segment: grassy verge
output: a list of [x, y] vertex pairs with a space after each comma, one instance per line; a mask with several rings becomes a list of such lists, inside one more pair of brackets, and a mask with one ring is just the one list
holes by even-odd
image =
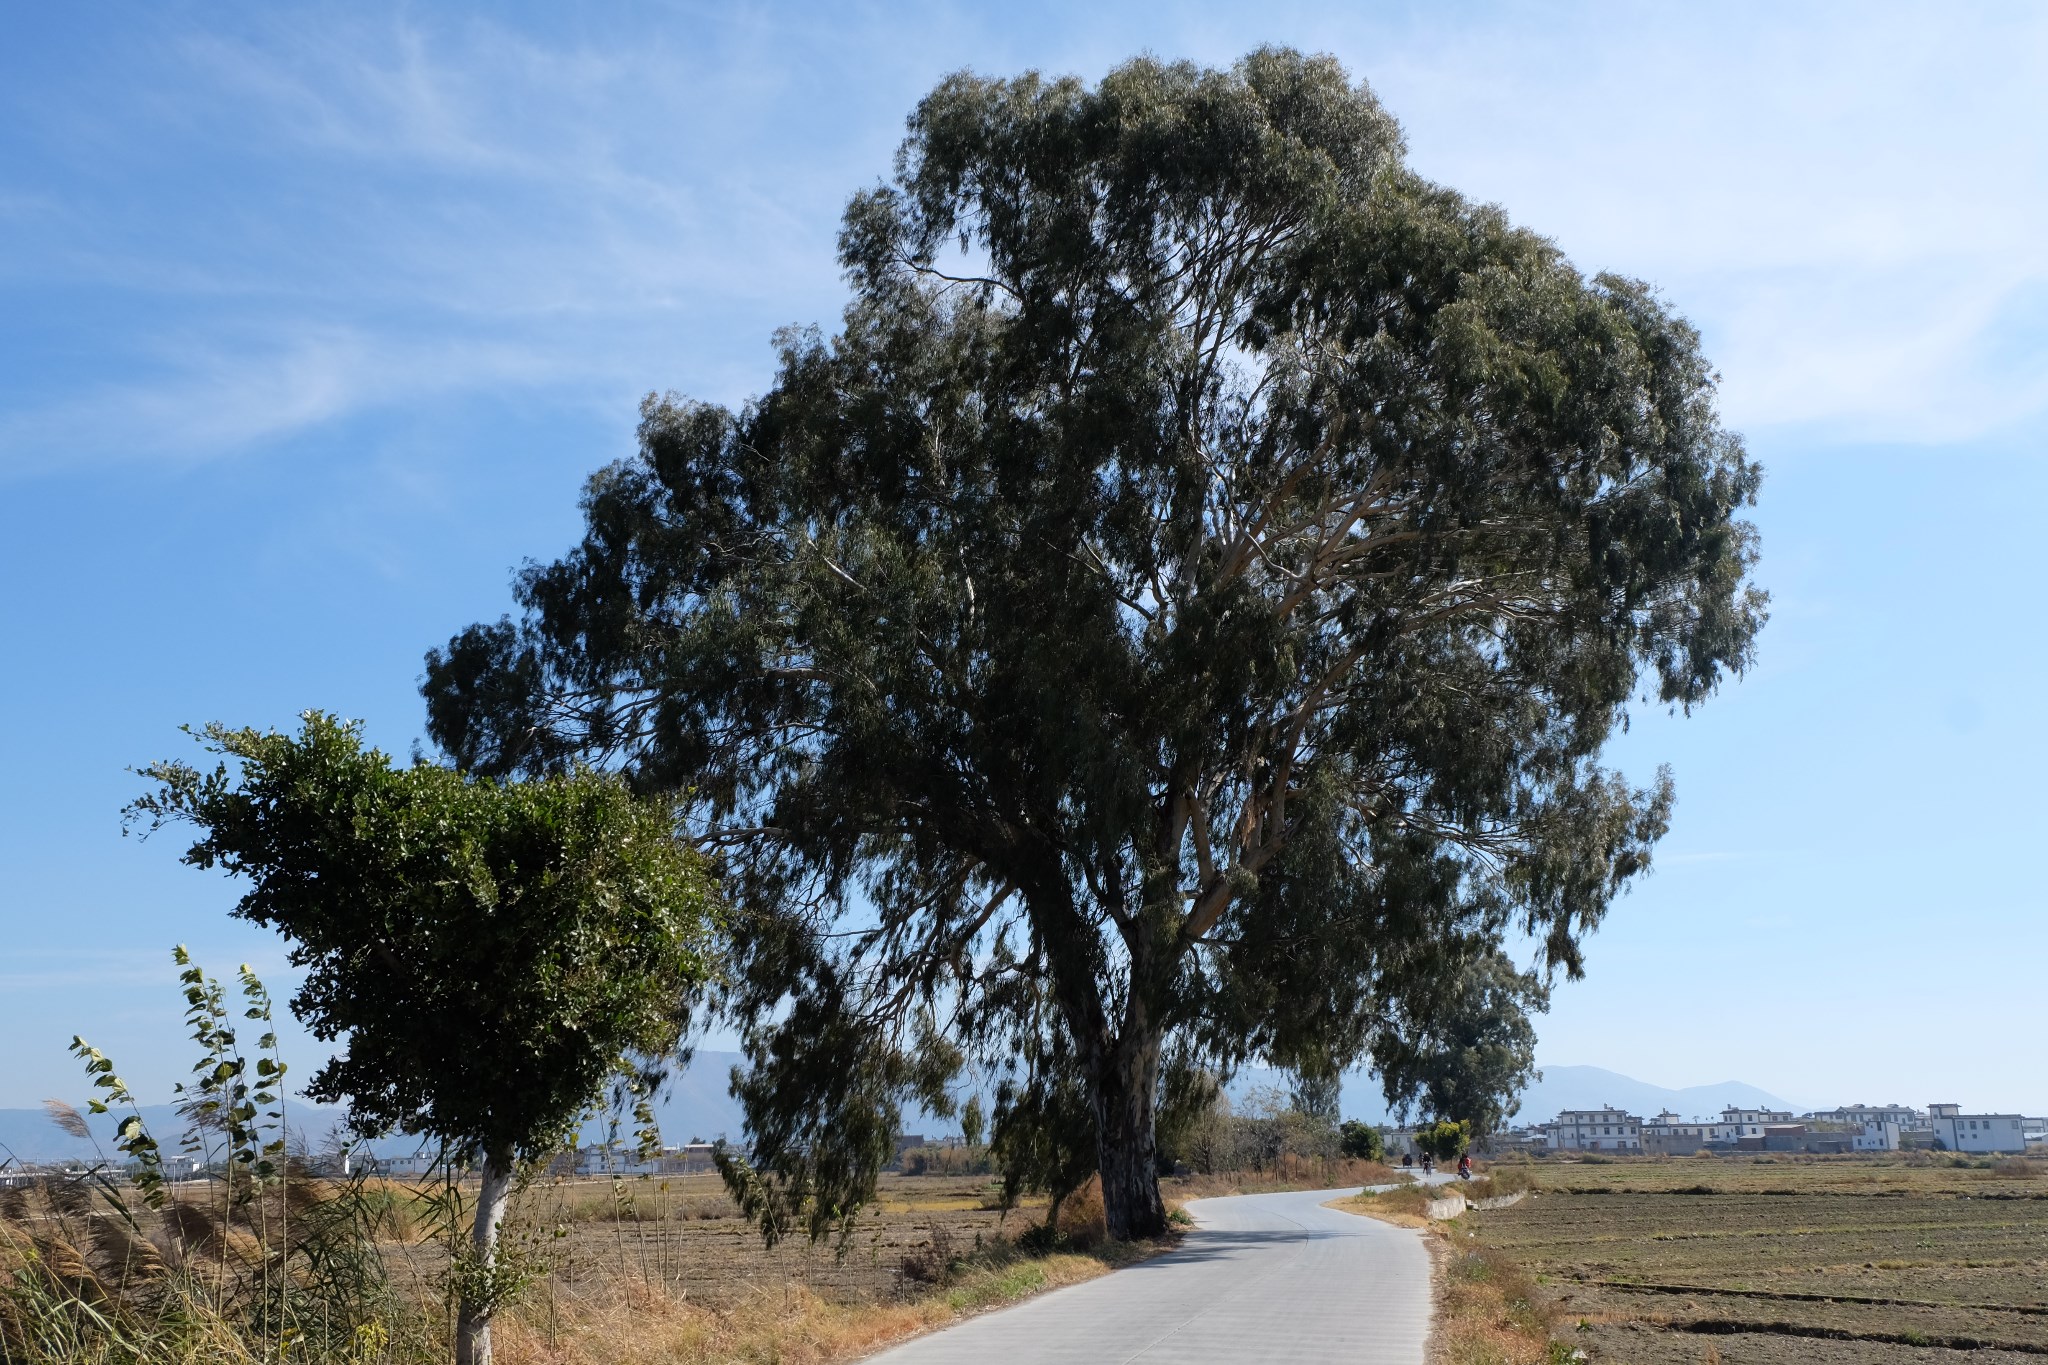
[[1439, 1225], [1429, 1233], [1436, 1270], [1436, 1302], [1430, 1354], [1434, 1365], [1553, 1365], [1573, 1359], [1570, 1348], [1552, 1339], [1555, 1313], [1522, 1266], [1496, 1250], [1475, 1245], [1454, 1223]]
[[1437, 1196], [1434, 1190], [1418, 1185], [1404, 1185], [1391, 1189], [1330, 1201], [1330, 1207], [1412, 1228], [1428, 1227], [1425, 1209]]

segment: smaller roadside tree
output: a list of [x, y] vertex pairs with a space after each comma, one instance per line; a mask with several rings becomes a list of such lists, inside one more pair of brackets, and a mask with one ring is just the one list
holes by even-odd
[[1356, 1120], [1346, 1120], [1340, 1126], [1340, 1150], [1345, 1157], [1354, 1159], [1378, 1161], [1383, 1159], [1385, 1150], [1382, 1135], [1375, 1126]]
[[1475, 1138], [1497, 1133], [1518, 1110], [1521, 1092], [1542, 1074], [1535, 1068], [1535, 1031], [1530, 1015], [1548, 1008], [1549, 989], [1540, 973], [1519, 969], [1503, 951], [1489, 947], [1475, 953], [1449, 971], [1443, 989], [1424, 1007], [1403, 1018], [1403, 1027], [1386, 1031], [1374, 1044], [1374, 1061], [1390, 1101], [1411, 1101], [1424, 1114], [1463, 1122]]
[[309, 711], [298, 736], [209, 724], [196, 738], [223, 761], [208, 771], [166, 760], [140, 770], [158, 786], [127, 808], [131, 824], [191, 823], [201, 832], [182, 860], [248, 881], [234, 915], [275, 929], [291, 942], [290, 961], [308, 974], [291, 1007], [317, 1038], [343, 1044], [306, 1088], [312, 1099], [347, 1103], [358, 1130], [423, 1133], [482, 1163], [470, 1258], [454, 1274], [459, 1300], [456, 1353], [460, 1365], [489, 1365], [491, 1313], [513, 1288], [495, 1252], [517, 1161], [556, 1147], [611, 1080], [625, 1071], [646, 1077], [680, 1045], [694, 992], [709, 976], [718, 897], [705, 861], [677, 839], [669, 805], [637, 798], [615, 779], [583, 771], [524, 782], [477, 781], [423, 761], [404, 768], [363, 744], [359, 725]]
[[1341, 1079], [1335, 1067], [1324, 1064], [1301, 1069], [1292, 1076], [1289, 1092], [1291, 1108], [1308, 1119], [1334, 1126], [1339, 1122], [1341, 1102]]
[[1466, 1122], [1441, 1119], [1417, 1130], [1415, 1134], [1415, 1143], [1418, 1149], [1442, 1163], [1454, 1160], [1467, 1151], [1471, 1137], [1471, 1126]]

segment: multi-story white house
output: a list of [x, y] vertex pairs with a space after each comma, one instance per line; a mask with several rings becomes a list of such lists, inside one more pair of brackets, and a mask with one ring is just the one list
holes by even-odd
[[1726, 1141], [1737, 1141], [1744, 1138], [1762, 1138], [1766, 1125], [1784, 1125], [1794, 1121], [1792, 1113], [1759, 1109], [1746, 1109], [1729, 1106], [1722, 1111], [1721, 1124], [1730, 1134]]
[[1674, 1153], [1689, 1154], [1711, 1144], [1725, 1144], [1735, 1141], [1728, 1125], [1698, 1118], [1683, 1119], [1667, 1109], [1642, 1124], [1641, 1135], [1646, 1149]]
[[1548, 1146], [1553, 1150], [1618, 1151], [1638, 1152], [1642, 1150], [1642, 1119], [1609, 1106], [1598, 1110], [1561, 1112], [1548, 1126]]
[[1901, 1126], [1895, 1121], [1871, 1121], [1860, 1123], [1860, 1131], [1853, 1137], [1852, 1150], [1859, 1152], [1874, 1151], [1895, 1151], [1901, 1148]]
[[1889, 1123], [1903, 1129], [1919, 1127], [1925, 1116], [1919, 1111], [1904, 1105], [1867, 1105], [1859, 1103], [1840, 1107], [1833, 1111], [1816, 1112], [1807, 1116], [1815, 1121], [1841, 1124], [1854, 1127], [1863, 1125]]
[[622, 1146], [591, 1146], [576, 1151], [573, 1169], [576, 1175], [617, 1175], [621, 1176], [702, 1174], [714, 1170], [713, 1143], [695, 1142], [678, 1147], [664, 1146], [657, 1152], [644, 1155], [634, 1148]]
[[1929, 1108], [1930, 1122], [1938, 1142], [1951, 1151], [1985, 1153], [2024, 1152], [2027, 1147], [2023, 1116], [2016, 1114], [1962, 1114], [1957, 1104], [1931, 1104]]

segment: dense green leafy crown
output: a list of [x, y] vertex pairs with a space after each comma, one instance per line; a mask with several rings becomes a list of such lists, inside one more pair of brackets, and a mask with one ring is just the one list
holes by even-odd
[[[1549, 243], [1405, 169], [1396, 124], [1334, 61], [1263, 49], [1226, 72], [1135, 60], [1091, 89], [1073, 80], [949, 78], [916, 109], [892, 182], [853, 199], [840, 243], [854, 293], [838, 336], [785, 333], [775, 385], [743, 412], [650, 397], [637, 456], [592, 479], [581, 546], [520, 578], [524, 620], [474, 627], [427, 660], [432, 734], [466, 768], [545, 771], [574, 758], [621, 763], [644, 787], [696, 790], [698, 831], [730, 867], [743, 933], [729, 1005], [751, 1024], [755, 1077], [744, 1088], [758, 1151], [801, 1172], [843, 1117], [903, 1079], [855, 1060], [925, 1024], [988, 1055], [1077, 1065], [1099, 1095], [1111, 1058], [1149, 1087], [1162, 1034], [1213, 1057], [1335, 1064], [1401, 1047], [1394, 1033], [1515, 925], [1540, 937], [1550, 965], [1578, 970], [1578, 945], [1666, 827], [1668, 781], [1634, 790], [1596, 759], [1638, 687], [1688, 708], [1747, 661], [1764, 602], [1747, 581], [1758, 470], [1717, 420], [1696, 334], [1635, 281], [1581, 277]], [[1010, 1113], [1051, 1100], [1044, 1074], [1016, 1078]]]
[[618, 780], [582, 771], [525, 782], [475, 781], [436, 765], [399, 766], [361, 743], [360, 726], [312, 711], [298, 736], [209, 725], [202, 741], [232, 761], [205, 771], [171, 760], [141, 770], [159, 786], [130, 809], [147, 823], [192, 822], [201, 832], [183, 860], [248, 881], [234, 914], [282, 933], [306, 978], [291, 1006], [318, 1038], [344, 1044], [307, 1087], [314, 1099], [346, 1102], [360, 1127], [424, 1133], [484, 1154], [541, 1151], [562, 1137], [622, 1066], [672, 1053], [687, 1020], [685, 1005], [707, 974], [716, 895], [704, 858], [676, 840], [670, 803], [635, 798]]
[[1549, 990], [1540, 973], [1521, 970], [1503, 953], [1496, 950], [1473, 955], [1418, 1013], [1405, 1001], [1400, 1013], [1374, 1041], [1372, 1059], [1390, 1101], [1400, 1113], [1416, 1108], [1427, 1117], [1465, 1123], [1472, 1134], [1483, 1138], [1501, 1130], [1518, 1109], [1518, 1098], [1531, 1080], [1541, 1078], [1535, 1067], [1536, 1034], [1530, 1015], [1547, 1009]]

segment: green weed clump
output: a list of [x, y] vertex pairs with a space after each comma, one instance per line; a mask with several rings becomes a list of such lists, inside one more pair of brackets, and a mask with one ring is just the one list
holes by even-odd
[[[419, 1197], [365, 1177], [323, 1179], [287, 1152], [281, 1096], [286, 1066], [278, 1056], [268, 993], [247, 966], [240, 970], [240, 1002], [178, 949], [188, 1029], [201, 1052], [191, 1081], [177, 1087], [180, 1112], [192, 1127], [182, 1146], [210, 1173], [196, 1183], [167, 1180], [162, 1152], [112, 1061], [80, 1037], [72, 1044], [93, 1086], [92, 1113], [119, 1116], [114, 1145], [124, 1162], [109, 1157], [0, 1192], [0, 1362], [11, 1365], [227, 1365], [303, 1360], [312, 1365], [411, 1365], [445, 1356], [445, 1330], [430, 1296], [401, 1293], [390, 1279], [378, 1239], [416, 1236]], [[75, 1138], [94, 1137], [83, 1113], [53, 1100], [51, 1117]], [[237, 1038], [241, 1019], [261, 1030], [252, 1047]]]

